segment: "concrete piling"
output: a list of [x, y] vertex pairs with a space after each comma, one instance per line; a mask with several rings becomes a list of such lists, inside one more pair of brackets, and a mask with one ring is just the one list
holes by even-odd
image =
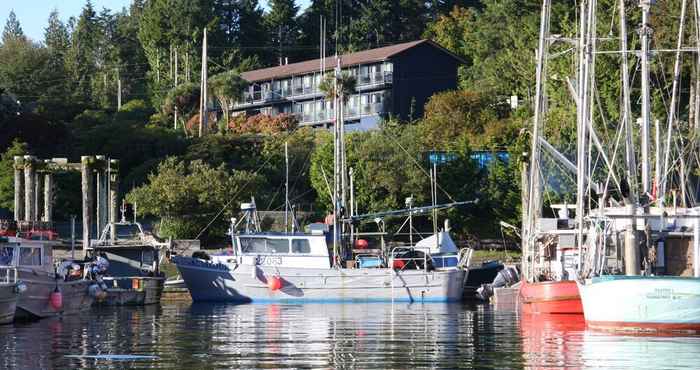
[[35, 191], [36, 190], [35, 183], [36, 178], [35, 173], [36, 169], [35, 164], [35, 157], [31, 156], [24, 156], [24, 166], [25, 194], [24, 198], [25, 204], [25, 217], [26, 221], [37, 221], [35, 203], [36, 198]]
[[44, 173], [44, 208], [43, 221], [47, 222], [51, 222], [53, 219], [53, 176], [50, 172]]
[[96, 157], [88, 156], [81, 156], [81, 176], [82, 198], [83, 238], [83, 252], [90, 245], [91, 231], [93, 224], [92, 210], [93, 208], [93, 189], [92, 185], [93, 181], [92, 165]]
[[14, 221], [23, 221], [25, 213], [24, 212], [25, 208], [24, 199], [24, 190], [23, 157], [19, 156], [15, 156], [14, 159]]
[[119, 221], [118, 208], [118, 202], [119, 180], [118, 175], [119, 165], [119, 161], [111, 159], [109, 163], [109, 184], [109, 223], [115, 223]]

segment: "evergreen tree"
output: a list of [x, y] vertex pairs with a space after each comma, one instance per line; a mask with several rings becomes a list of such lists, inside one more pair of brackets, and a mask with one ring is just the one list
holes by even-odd
[[319, 52], [321, 32], [320, 25], [320, 17], [323, 16], [326, 23], [326, 43], [327, 55], [333, 55], [335, 51], [335, 22], [334, 11], [336, 2], [333, 0], [312, 0], [309, 7], [299, 17], [300, 38], [299, 43], [299, 52], [302, 59], [313, 59], [319, 57]]
[[45, 28], [44, 41], [48, 55], [48, 59], [42, 75], [47, 82], [41, 92], [39, 112], [48, 117], [57, 118], [66, 120], [72, 117], [66, 96], [70, 96], [71, 87], [70, 75], [67, 70], [66, 65], [66, 58], [70, 48], [70, 39], [67, 28], [60, 19], [57, 11], [53, 10], [50, 14], [47, 28]]
[[2, 43], [4, 44], [13, 40], [17, 40], [26, 38], [21, 27], [20, 23], [16, 17], [14, 11], [10, 11], [6, 24], [3, 31], [2, 38]]
[[115, 72], [121, 80], [122, 90], [122, 102], [127, 101], [130, 96], [144, 97], [146, 93], [145, 78], [148, 73], [148, 61], [138, 38], [139, 23], [143, 10], [144, 2], [140, 0], [136, 0], [132, 4], [128, 12], [124, 11], [116, 15], [115, 22], [115, 30], [112, 42], [116, 48], [115, 57]]
[[267, 50], [260, 48], [267, 36], [265, 26], [263, 22], [263, 11], [256, 0], [216, 0], [214, 12], [219, 23], [214, 29], [209, 31], [208, 42], [215, 48], [210, 48], [210, 58], [217, 59], [223, 68], [218, 69], [215, 64], [211, 66], [210, 73], [222, 72], [232, 69], [238, 69], [243, 64], [257, 65], [260, 60], [270, 60], [271, 58], [266, 56]]
[[359, 2], [359, 14], [348, 22], [346, 33], [348, 37], [344, 47], [349, 50], [359, 50], [389, 45], [402, 42], [413, 41], [419, 39], [425, 28], [426, 20], [426, 9], [423, 1], [413, 0], [372, 0]]
[[265, 23], [268, 29], [269, 35], [269, 46], [271, 50], [275, 50], [275, 56], [278, 61], [282, 61], [286, 57], [291, 57], [292, 59], [296, 56], [293, 49], [298, 41], [298, 26], [296, 21], [296, 17], [299, 9], [294, 0], [272, 0], [269, 2], [270, 10], [265, 16]]
[[98, 22], [97, 16], [90, 0], [88, 0], [75, 24], [75, 28], [71, 37], [70, 63], [70, 69], [75, 82], [74, 97], [79, 103], [86, 104], [92, 104], [92, 80], [95, 75], [97, 58], [98, 40], [100, 29]]
[[58, 11], [54, 9], [49, 16], [47, 29], [45, 27], [44, 42], [45, 46], [53, 53], [57, 53], [64, 56], [70, 45], [70, 39], [66, 25], [60, 20]]

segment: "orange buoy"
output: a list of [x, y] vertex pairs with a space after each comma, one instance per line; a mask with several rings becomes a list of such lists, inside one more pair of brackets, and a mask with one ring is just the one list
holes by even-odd
[[275, 291], [279, 290], [282, 286], [282, 279], [278, 276], [273, 276], [268, 279], [268, 287], [271, 291]]
[[355, 248], [358, 249], [367, 249], [368, 247], [368, 241], [364, 239], [357, 239], [355, 243]]
[[63, 304], [63, 299], [62, 294], [59, 290], [57, 286], [54, 291], [50, 294], [49, 301], [50, 304], [53, 309], [58, 311], [62, 308]]
[[394, 260], [393, 263], [393, 268], [396, 269], [401, 269], [405, 267], [405, 261], [403, 260]]

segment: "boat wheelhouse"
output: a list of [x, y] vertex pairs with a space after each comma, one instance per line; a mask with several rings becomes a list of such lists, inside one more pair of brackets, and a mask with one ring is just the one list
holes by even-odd
[[145, 233], [141, 224], [136, 222], [127, 222], [123, 216], [121, 222], [107, 224], [101, 235], [100, 239], [92, 241], [87, 251], [94, 258], [103, 258], [109, 263], [100, 279], [105, 283], [107, 296], [102, 300], [98, 301], [99, 304], [114, 305], [145, 305], [159, 303], [165, 280], [164, 274], [160, 270], [160, 263], [168, 247], [168, 243], [161, 243], [153, 237]]

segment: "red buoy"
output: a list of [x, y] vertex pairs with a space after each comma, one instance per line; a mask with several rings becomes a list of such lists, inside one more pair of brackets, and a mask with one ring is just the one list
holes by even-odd
[[355, 248], [358, 249], [367, 249], [368, 247], [368, 241], [364, 239], [357, 239], [355, 243]]
[[54, 291], [50, 294], [49, 301], [50, 304], [53, 309], [57, 311], [61, 309], [63, 305], [63, 299], [62, 294], [59, 290], [57, 286]]
[[400, 269], [404, 268], [405, 264], [405, 261], [403, 260], [394, 260], [393, 263], [393, 268], [396, 269]]
[[271, 291], [275, 291], [279, 290], [282, 286], [282, 279], [278, 276], [273, 276], [269, 278], [268, 279], [268, 287]]

